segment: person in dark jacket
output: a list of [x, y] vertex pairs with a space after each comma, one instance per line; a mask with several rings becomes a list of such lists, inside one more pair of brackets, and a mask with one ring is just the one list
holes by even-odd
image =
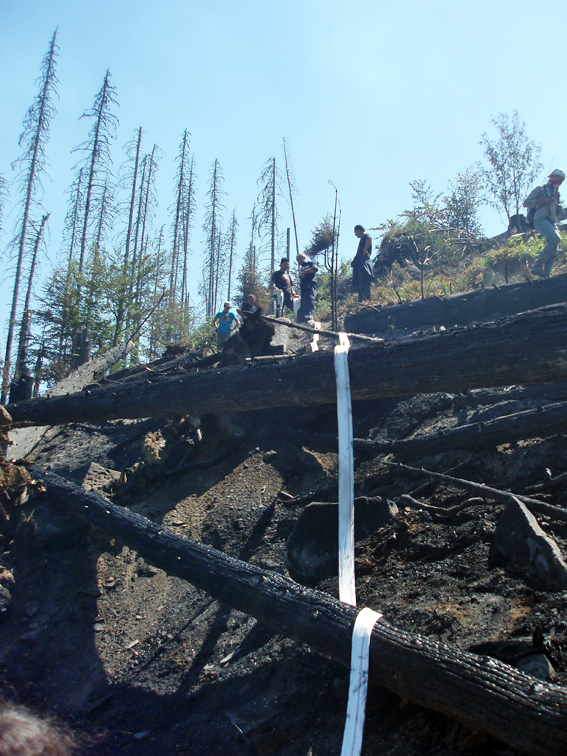
[[282, 258], [280, 262], [280, 269], [272, 273], [271, 282], [278, 291], [279, 289], [282, 295], [281, 304], [278, 305], [276, 315], [278, 317], [282, 317], [285, 305], [293, 312], [293, 298], [296, 294], [289, 272], [290, 263], [288, 258]]
[[363, 225], [356, 225], [354, 228], [355, 235], [359, 240], [358, 248], [355, 256], [351, 263], [353, 273], [352, 284], [354, 289], [358, 294], [359, 302], [370, 299], [371, 284], [374, 278], [372, 264], [370, 259], [372, 251], [372, 238], [365, 231]]
[[299, 323], [304, 323], [313, 324], [313, 312], [317, 295], [317, 285], [315, 278], [318, 271], [318, 266], [313, 262], [307, 259], [306, 254], [300, 253], [296, 257], [300, 270], [300, 282], [301, 304], [297, 319]]

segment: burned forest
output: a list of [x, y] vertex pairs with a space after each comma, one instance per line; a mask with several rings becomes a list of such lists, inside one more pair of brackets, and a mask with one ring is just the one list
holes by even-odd
[[285, 319], [255, 316], [216, 355], [173, 346], [158, 360], [109, 372], [133, 346], [120, 345], [82, 366], [44, 396], [1, 407], [0, 428], [5, 455], [0, 465], [0, 691], [5, 699], [58, 723], [76, 742], [77, 753], [94, 755], [323, 756], [340, 753], [348, 695], [352, 628], [358, 611], [366, 606], [382, 614], [371, 635], [368, 697], [362, 754], [472, 756], [522, 753], [545, 756], [567, 753], [567, 421], [566, 275], [549, 279], [496, 286], [481, 291], [383, 307], [361, 306], [343, 322], [350, 339], [348, 362], [353, 402], [356, 608], [338, 600], [338, 502], [337, 403], [332, 353], [338, 339], [324, 323], [321, 329], [299, 328]]

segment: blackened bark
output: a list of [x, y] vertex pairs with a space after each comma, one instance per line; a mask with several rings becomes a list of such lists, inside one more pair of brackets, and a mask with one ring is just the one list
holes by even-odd
[[393, 329], [423, 329], [442, 325], [449, 327], [487, 320], [506, 315], [510, 315], [566, 301], [567, 297], [567, 275], [558, 275], [539, 281], [529, 281], [511, 284], [442, 297], [432, 296], [415, 302], [379, 308], [367, 307], [345, 318], [345, 330], [370, 334], [387, 334]]
[[[563, 336], [567, 331], [567, 305], [556, 305], [494, 322], [375, 345], [352, 348], [349, 354], [352, 400], [361, 400], [480, 388], [565, 381], [567, 377], [567, 344]], [[61, 398], [33, 400], [8, 407], [15, 422], [38, 425], [125, 418], [158, 417], [251, 410], [282, 406], [308, 406], [334, 403], [336, 399], [333, 353], [322, 350], [311, 355], [268, 363], [248, 364], [241, 367], [190, 373], [173, 377], [152, 376], [140, 381]]]

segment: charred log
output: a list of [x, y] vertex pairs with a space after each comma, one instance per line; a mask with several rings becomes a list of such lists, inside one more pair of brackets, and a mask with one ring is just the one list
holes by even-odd
[[547, 279], [510, 284], [442, 297], [430, 297], [410, 303], [384, 307], [380, 309], [367, 307], [345, 318], [345, 329], [368, 334], [388, 334], [393, 329], [425, 329], [435, 326], [467, 325], [471, 323], [489, 320], [567, 301], [567, 275], [558, 275]]
[[[558, 686], [544, 683], [501, 662], [458, 650], [436, 641], [400, 629], [382, 619], [374, 627], [371, 646], [371, 674], [384, 685], [406, 699], [457, 719], [473, 729], [485, 731], [525, 753], [540, 756], [567, 754], [567, 691]], [[267, 623], [281, 633], [304, 642], [348, 667], [350, 663], [351, 633], [357, 610], [320, 592], [303, 587], [279, 575], [238, 560], [205, 546], [188, 541], [128, 510], [118, 507], [94, 493], [83, 491], [55, 475], [31, 467], [32, 475], [44, 479], [49, 495], [68, 511], [136, 549], [145, 559], [169, 573], [185, 579], [218, 599]]]
[[[349, 358], [352, 398], [360, 400], [477, 388], [564, 381], [567, 377], [567, 345], [563, 337], [567, 329], [567, 305], [556, 305], [494, 322], [397, 341], [351, 349]], [[333, 355], [325, 350], [297, 358], [169, 377], [153, 375], [125, 386], [102, 387], [63, 398], [38, 399], [7, 406], [15, 424], [40, 425], [123, 418], [158, 417], [215, 412], [234, 412], [281, 406], [304, 406], [334, 403], [336, 399]]]
[[[445, 431], [441, 433], [423, 435], [408, 439], [395, 440], [390, 442], [374, 441], [367, 439], [353, 438], [354, 451], [362, 453], [392, 453], [401, 459], [413, 459], [437, 454], [456, 449], [471, 449], [478, 450], [506, 443], [513, 443], [521, 439], [537, 437], [543, 438], [564, 432], [567, 425], [567, 403], [563, 402], [532, 410], [527, 410], [489, 420], [466, 424]], [[320, 441], [330, 443], [330, 437]]]

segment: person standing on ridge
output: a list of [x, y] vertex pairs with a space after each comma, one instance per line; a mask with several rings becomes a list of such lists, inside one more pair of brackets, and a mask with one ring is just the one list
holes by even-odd
[[546, 244], [530, 270], [533, 275], [544, 277], [549, 277], [558, 254], [558, 247], [561, 240], [561, 236], [557, 227], [557, 220], [562, 210], [560, 204], [559, 187], [565, 179], [565, 172], [560, 169], [556, 169], [549, 174], [547, 184], [535, 187], [524, 201], [523, 206], [529, 209], [534, 209], [533, 218], [533, 228], [546, 239]]
[[[217, 313], [213, 320], [213, 326], [216, 332], [217, 348], [219, 352], [223, 350], [223, 345], [238, 328], [240, 324], [238, 317], [231, 311], [231, 302], [228, 301], [224, 303], [223, 311]], [[235, 326], [233, 330], [233, 323], [235, 323]]]
[[365, 231], [363, 225], [356, 225], [354, 228], [355, 235], [359, 240], [358, 248], [355, 256], [351, 263], [353, 272], [352, 285], [354, 289], [358, 294], [359, 302], [370, 299], [371, 284], [374, 278], [372, 264], [370, 260], [372, 249], [372, 238]]
[[283, 301], [278, 305], [276, 315], [278, 317], [282, 317], [284, 306], [287, 306], [293, 313], [293, 298], [296, 294], [289, 272], [290, 264], [289, 259], [285, 257], [280, 260], [280, 269], [276, 271], [272, 274], [271, 281], [275, 288], [281, 291]]
[[301, 305], [298, 316], [298, 323], [304, 323], [313, 324], [313, 312], [317, 295], [317, 285], [315, 278], [318, 271], [318, 266], [307, 258], [305, 254], [299, 253], [296, 258], [300, 268], [300, 279]]

